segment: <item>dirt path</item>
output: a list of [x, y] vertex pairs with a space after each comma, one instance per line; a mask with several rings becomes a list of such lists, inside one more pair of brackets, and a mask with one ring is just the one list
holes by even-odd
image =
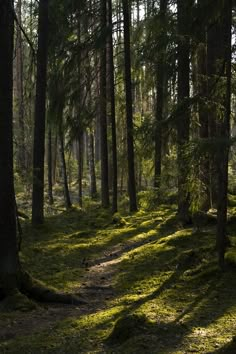
[[70, 305], [54, 304], [43, 305], [42, 307], [34, 311], [26, 313], [18, 312], [17, 315], [12, 318], [9, 316], [0, 317], [0, 342], [6, 340], [12, 339], [19, 335], [22, 336], [30, 334], [35, 334], [43, 330], [49, 330], [53, 328], [56, 322], [71, 317], [79, 317], [83, 314], [90, 314], [106, 307], [106, 302], [114, 298], [115, 294], [113, 286], [113, 277], [116, 270], [116, 265], [120, 262], [120, 258], [115, 258], [111, 256], [119, 250], [115, 247], [101, 259], [94, 261], [91, 265], [87, 267], [82, 284], [73, 292], [77, 295], [83, 298], [87, 303], [78, 307]]
[[101, 258], [91, 261], [85, 264], [86, 268], [83, 280], [79, 287], [74, 289], [74, 294], [75, 294], [83, 299], [88, 303], [78, 306], [55, 304], [47, 304], [34, 311], [25, 313], [19, 311], [15, 317], [8, 316], [0, 317], [0, 342], [14, 338], [18, 336], [26, 336], [30, 334], [36, 334], [44, 330], [52, 330], [57, 322], [67, 318], [74, 317], [78, 318], [82, 315], [94, 313], [107, 307], [107, 302], [113, 299], [116, 295], [114, 287], [114, 277], [116, 273], [118, 264], [121, 262], [121, 256], [132, 249], [137, 248], [146, 243], [152, 242], [155, 238], [154, 236], [134, 242], [128, 242], [125, 244], [119, 244], [114, 246], [107, 250]]

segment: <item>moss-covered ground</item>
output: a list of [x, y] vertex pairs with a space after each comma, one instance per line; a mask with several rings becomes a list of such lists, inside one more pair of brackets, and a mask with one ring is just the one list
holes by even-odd
[[[86, 300], [87, 304], [79, 306], [55, 304], [39, 304], [29, 309], [23, 306], [10, 312], [5, 311], [4, 306], [0, 307], [0, 353], [69, 353], [119, 353], [123, 354], [188, 353], [236, 353], [236, 224], [233, 219], [229, 226], [231, 245], [226, 256], [227, 264], [225, 272], [218, 270], [215, 249], [215, 225], [205, 225], [201, 229], [193, 227], [181, 228], [175, 217], [175, 207], [164, 205], [155, 210], [142, 209], [133, 215], [124, 214], [112, 216], [110, 212], [100, 208], [94, 203], [83, 209], [75, 208], [48, 216], [43, 226], [33, 229], [29, 221], [24, 221], [21, 257], [23, 266], [36, 278], [60, 291], [76, 294]], [[235, 202], [231, 199], [231, 211], [234, 215]]]

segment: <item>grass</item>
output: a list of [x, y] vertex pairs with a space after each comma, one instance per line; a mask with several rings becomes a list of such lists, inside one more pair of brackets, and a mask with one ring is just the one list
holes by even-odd
[[[79, 293], [89, 279], [106, 282], [112, 282], [113, 296], [108, 296], [104, 293], [86, 293], [88, 305], [82, 308], [58, 305], [45, 305], [30, 312], [15, 311], [9, 314], [0, 309], [0, 353], [111, 353], [133, 354], [178, 353], [236, 353], [236, 279], [235, 275], [236, 253], [236, 243], [235, 226], [230, 223], [230, 236], [232, 245], [227, 254], [227, 270], [223, 274], [217, 267], [215, 251], [215, 230], [213, 225], [196, 231], [191, 228], [181, 229], [175, 217], [175, 208], [164, 205], [155, 210], [143, 210], [131, 215], [122, 214], [114, 219], [110, 212], [93, 205], [84, 210], [74, 208], [70, 211], [47, 217], [44, 225], [33, 229], [29, 221], [25, 220], [21, 256], [24, 266], [33, 276], [63, 292]], [[100, 263], [113, 273], [101, 273]], [[91, 276], [90, 270], [95, 264], [95, 269]], [[235, 204], [231, 200], [233, 213]], [[99, 300], [94, 302], [96, 295]]]

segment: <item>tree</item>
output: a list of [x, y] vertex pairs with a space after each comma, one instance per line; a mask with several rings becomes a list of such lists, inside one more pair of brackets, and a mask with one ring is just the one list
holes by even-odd
[[106, 53], [107, 25], [107, 19], [106, 0], [101, 0], [100, 19], [101, 33], [101, 37], [102, 41], [100, 51], [100, 140], [101, 162], [101, 192], [102, 206], [105, 208], [109, 207], [109, 190], [108, 167], [108, 157], [107, 134], [107, 108], [106, 85], [106, 77], [107, 69], [106, 71], [107, 59]]
[[[208, 87], [207, 64], [207, 55], [208, 51], [207, 44], [207, 28], [208, 16], [206, 17], [206, 2], [202, 0], [197, 3], [197, 15], [194, 33], [197, 45], [196, 52], [196, 87], [196, 93], [199, 97], [198, 106], [199, 130], [199, 135], [200, 141], [207, 141], [209, 138], [209, 121], [208, 117], [210, 113], [208, 106]], [[200, 194], [199, 196], [200, 202], [199, 206], [201, 210], [206, 211], [211, 207], [212, 202], [211, 197], [212, 193], [210, 193], [211, 189], [210, 184], [211, 179], [210, 176], [210, 155], [208, 150], [204, 151], [200, 157], [199, 166]]]
[[221, 36], [220, 36], [217, 48], [217, 60], [215, 64], [218, 66], [217, 70], [221, 83], [220, 87], [221, 93], [220, 102], [223, 108], [223, 116], [217, 116], [217, 137], [220, 143], [216, 158], [217, 164], [217, 183], [218, 181], [217, 190], [218, 195], [217, 202], [217, 246], [219, 266], [224, 269], [224, 257], [227, 244], [226, 232], [227, 220], [228, 173], [229, 144], [230, 130], [231, 100], [231, 35], [232, 13], [232, 0], [226, 0], [222, 2], [218, 2], [219, 17], [217, 25], [221, 28]]
[[137, 211], [136, 190], [135, 172], [134, 161], [133, 133], [133, 121], [132, 92], [131, 69], [130, 42], [130, 15], [129, 4], [128, 0], [122, 0], [123, 9], [124, 25], [124, 45], [125, 67], [125, 82], [126, 104], [126, 112], [127, 146], [128, 172], [128, 188], [130, 204], [130, 211]]
[[0, 251], [0, 298], [7, 295], [17, 288], [17, 274], [19, 266], [16, 231], [16, 211], [14, 189], [13, 160], [13, 141], [12, 124], [13, 120], [12, 101], [13, 71], [12, 67], [13, 59], [13, 37], [14, 29], [13, 6], [12, 1], [2, 0], [0, 3], [0, 88], [0, 197], [0, 240], [1, 244]]
[[108, 0], [108, 20], [109, 32], [108, 45], [109, 77], [109, 89], [110, 95], [109, 99], [110, 103], [110, 115], [112, 135], [112, 194], [112, 211], [115, 212], [117, 211], [117, 158], [116, 127], [115, 94], [114, 71], [113, 45], [113, 34], [112, 11], [112, 1]]
[[189, 141], [190, 129], [190, 107], [183, 104], [190, 98], [190, 28], [191, 10], [193, 5], [193, 1], [177, 0], [178, 34], [178, 105], [183, 107], [181, 110], [181, 116], [178, 117], [177, 130], [177, 147], [178, 181], [178, 215], [180, 220], [184, 223], [189, 222], [190, 218], [189, 214], [190, 198], [188, 187], [188, 178], [190, 173], [190, 169], [188, 164], [187, 149]]
[[37, 65], [36, 93], [35, 106], [34, 138], [33, 157], [33, 182], [32, 205], [32, 223], [37, 225], [43, 223], [44, 219], [44, 169], [45, 137], [45, 126], [46, 104], [46, 92], [47, 70], [48, 39], [48, 28], [49, 24], [48, 17], [48, 0], [39, 0], [38, 38]]
[[159, 21], [159, 32], [157, 38], [157, 53], [156, 76], [156, 112], [155, 116], [156, 121], [155, 142], [154, 172], [154, 187], [158, 189], [160, 188], [161, 173], [162, 151], [162, 128], [161, 123], [163, 119], [164, 101], [164, 89], [166, 70], [166, 49], [167, 45], [166, 24], [166, 16], [168, 0], [160, 0]]
[[23, 68], [23, 46], [22, 35], [20, 27], [22, 23], [22, 1], [18, 0], [17, 6], [16, 10], [19, 24], [16, 29], [16, 90], [17, 112], [18, 133], [17, 159], [18, 172], [24, 179], [26, 171], [26, 159], [25, 138], [25, 129], [24, 116], [25, 112], [24, 105], [24, 90], [23, 73], [24, 75]]

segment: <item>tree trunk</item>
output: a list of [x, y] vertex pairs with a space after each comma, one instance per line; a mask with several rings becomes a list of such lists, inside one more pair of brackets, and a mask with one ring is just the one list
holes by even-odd
[[[23, 271], [20, 265], [17, 247], [16, 226], [16, 209], [14, 187], [13, 158], [13, 135], [12, 128], [13, 114], [12, 110], [13, 102], [12, 96], [13, 86], [13, 70], [12, 66], [13, 60], [13, 36], [14, 32], [13, 3], [7, 0], [2, 0], [0, 3], [0, 52], [5, 54], [0, 56], [0, 156], [0, 231], [0, 301], [10, 295], [13, 302], [12, 296], [20, 291], [41, 301], [54, 302], [60, 302], [74, 304], [80, 304], [85, 302], [71, 295], [59, 294], [54, 291], [42, 286], [38, 281], [30, 277], [27, 273]], [[19, 297], [14, 298], [17, 301]]]
[[[181, 117], [179, 117], [177, 125], [177, 153], [178, 175], [178, 215], [180, 220], [184, 223], [188, 223], [190, 220], [189, 211], [190, 201], [190, 197], [188, 189], [188, 178], [190, 173], [190, 169], [187, 156], [187, 152], [189, 139], [190, 115], [190, 109], [188, 106], [181, 109]], [[190, 86], [189, 82], [190, 74], [190, 46], [189, 23], [191, 16], [191, 9], [194, 1], [177, 0], [178, 33], [179, 37], [178, 50], [178, 103], [180, 107], [190, 97]]]
[[54, 202], [53, 197], [53, 190], [52, 185], [53, 187], [52, 176], [52, 140], [51, 127], [48, 127], [48, 155], [47, 153], [48, 157], [48, 195], [49, 203], [51, 206]]
[[35, 110], [34, 135], [33, 160], [33, 182], [32, 205], [32, 223], [36, 225], [38, 224], [42, 224], [44, 220], [44, 163], [45, 141], [45, 120], [46, 90], [47, 68], [48, 38], [48, 0], [40, 0], [39, 3], [38, 37], [37, 67], [36, 91]]
[[[210, 14], [214, 12], [214, 7], [218, 8], [217, 2], [208, 7], [209, 19], [207, 33], [207, 90], [208, 112], [208, 130], [210, 139], [215, 139], [217, 135], [217, 118], [218, 102], [219, 80], [219, 75], [218, 77], [220, 71], [219, 66], [217, 63], [219, 55], [218, 52], [219, 48], [218, 44], [222, 35], [222, 27], [213, 19], [212, 23]], [[210, 191], [211, 207], [217, 208], [218, 191], [217, 172], [217, 164], [215, 151], [211, 152], [210, 167]]]
[[112, 11], [112, 1], [108, 0], [108, 23], [110, 32], [109, 33], [108, 45], [109, 75], [109, 80], [110, 98], [109, 96], [110, 104], [110, 118], [111, 122], [112, 144], [112, 211], [115, 213], [117, 210], [117, 153], [116, 130], [116, 121], [115, 102], [115, 98], [114, 75], [114, 69], [113, 46], [113, 34]]
[[[17, 137], [18, 135], [17, 157], [16, 161], [19, 174], [24, 178], [26, 173], [26, 159], [25, 138], [24, 109], [24, 97], [23, 90], [24, 92], [23, 83], [23, 46], [22, 39], [21, 30], [19, 26], [17, 26], [16, 35], [16, 94], [17, 110], [18, 132]], [[18, 21], [21, 26], [21, 12], [22, 4], [21, 0], [18, 0], [16, 12], [17, 11]]]
[[97, 194], [96, 181], [95, 164], [94, 141], [94, 137], [92, 131], [89, 134], [89, 166], [90, 184], [90, 195], [92, 199], [96, 198]]
[[63, 185], [64, 197], [65, 205], [66, 209], [67, 209], [71, 208], [72, 204], [71, 203], [69, 189], [68, 184], [67, 173], [65, 157], [64, 148], [64, 144], [63, 133], [61, 123], [59, 125], [58, 139], [59, 137], [59, 148], [61, 164], [61, 168], [63, 181]]
[[80, 133], [78, 137], [78, 196], [79, 206], [82, 207], [83, 201], [82, 202], [83, 189], [82, 185], [83, 175], [83, 141], [84, 141], [82, 132]]
[[228, 141], [230, 137], [230, 125], [231, 103], [231, 36], [232, 14], [232, 0], [225, 0], [222, 7], [220, 12], [221, 16], [220, 21], [220, 25], [222, 29], [222, 43], [217, 44], [222, 47], [222, 53], [223, 57], [218, 59], [224, 66], [224, 70], [220, 72], [223, 79], [223, 87], [221, 85], [221, 91], [223, 89], [223, 93], [221, 101], [224, 108], [224, 117], [219, 117], [217, 123], [218, 135], [222, 141], [223, 146], [218, 149], [217, 164], [218, 198], [217, 205], [217, 245], [219, 265], [223, 270], [224, 266], [224, 258], [227, 242], [226, 234], [227, 218], [227, 203], [228, 181], [228, 167], [229, 145]]
[[159, 17], [159, 31], [157, 39], [157, 58], [156, 81], [156, 111], [155, 118], [156, 122], [155, 141], [155, 148], [154, 171], [154, 187], [160, 189], [161, 177], [162, 151], [162, 128], [161, 123], [163, 119], [164, 99], [164, 91], [165, 77], [164, 77], [166, 69], [165, 67], [166, 59], [166, 49], [167, 45], [166, 30], [166, 15], [168, 0], [161, 0], [160, 4]]
[[127, 139], [127, 148], [128, 170], [128, 187], [130, 206], [130, 211], [137, 211], [136, 190], [135, 172], [134, 159], [133, 132], [133, 118], [132, 95], [131, 67], [130, 44], [130, 21], [129, 0], [122, 0], [123, 7], [124, 25], [124, 44], [125, 66], [125, 80], [126, 102], [126, 117]]
[[[198, 23], [195, 29], [195, 36], [197, 40], [196, 59], [196, 93], [199, 97], [197, 108], [199, 121], [199, 137], [201, 142], [208, 140], [209, 136], [208, 108], [207, 89], [208, 85], [207, 84], [208, 80], [207, 73], [207, 50], [206, 21], [203, 20], [200, 24]], [[201, 154], [199, 161], [199, 170], [200, 192], [199, 196], [200, 204], [199, 206], [200, 210], [207, 211], [211, 206], [210, 179], [210, 155], [207, 149]], [[203, 15], [206, 4], [205, 0], [200, 0], [202, 1], [198, 1], [198, 13]]]
[[52, 140], [52, 185], [54, 185], [55, 184], [57, 180], [56, 176], [57, 170], [57, 162], [58, 144], [58, 135], [56, 130], [55, 135], [53, 133]]
[[101, 162], [101, 195], [102, 207], [107, 208], [109, 207], [109, 189], [108, 166], [108, 157], [107, 134], [107, 117], [106, 90], [106, 40], [105, 42], [107, 25], [106, 20], [107, 20], [106, 15], [106, 0], [101, 0], [101, 11], [100, 15], [101, 21], [101, 33], [103, 37], [104, 42], [100, 50], [100, 140]]
[[81, 125], [82, 114], [82, 102], [83, 98], [82, 91], [82, 86], [83, 78], [82, 80], [81, 59], [81, 4], [82, 3], [78, 2], [77, 15], [77, 26], [78, 48], [78, 58], [77, 62], [78, 78], [78, 84], [77, 107], [77, 113], [78, 139], [77, 137], [78, 149], [77, 159], [78, 167], [78, 198], [79, 206], [82, 207], [82, 189], [83, 167], [83, 133]]
[[13, 102], [12, 98], [13, 74], [13, 70], [12, 66], [13, 60], [13, 38], [14, 26], [12, 2], [7, 0], [0, 1], [0, 78], [0, 144], [0, 207], [0, 240], [1, 244], [0, 249], [0, 287], [2, 295], [6, 295], [17, 287], [17, 273], [19, 264], [17, 248], [16, 225], [16, 214], [14, 188], [13, 159], [13, 136], [12, 127], [13, 117], [12, 106]]

